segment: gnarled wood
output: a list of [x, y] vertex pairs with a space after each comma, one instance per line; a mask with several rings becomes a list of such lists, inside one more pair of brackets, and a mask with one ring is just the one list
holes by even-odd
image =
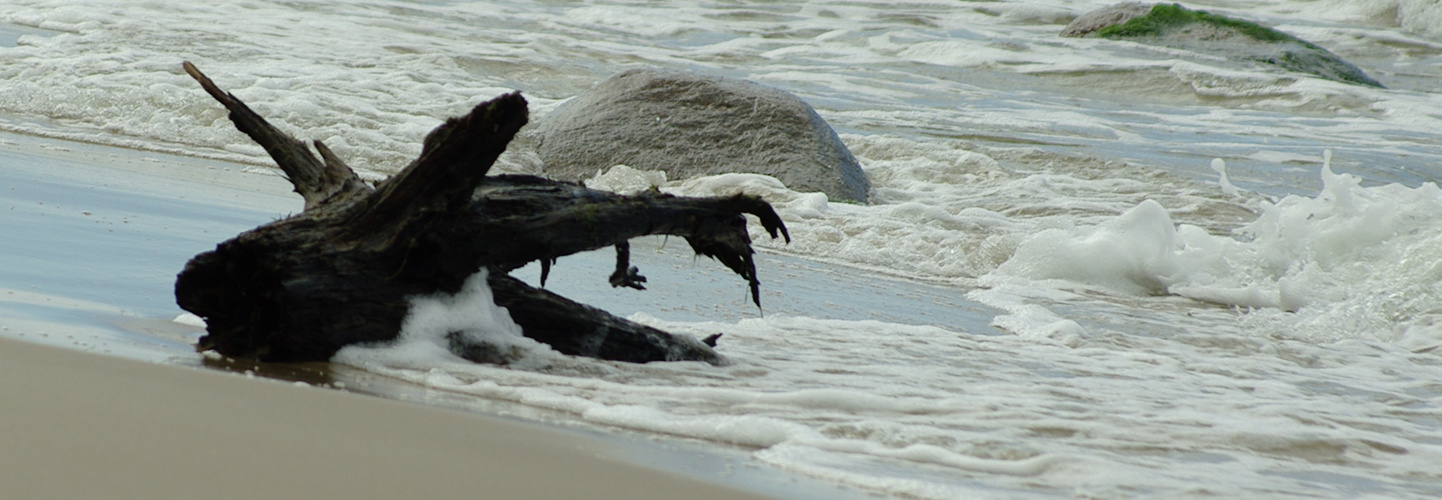
[[[185, 70], [230, 111], [231, 121], [269, 152], [307, 202], [303, 213], [250, 230], [191, 260], [176, 280], [178, 305], [206, 319], [208, 332], [198, 347], [230, 356], [273, 361], [325, 360], [346, 345], [395, 340], [414, 296], [457, 292], [468, 277], [485, 267], [497, 304], [507, 308], [525, 335], [569, 354], [636, 362], [663, 360], [721, 360], [708, 344], [640, 325], [530, 286], [505, 274], [532, 261], [542, 261], [544, 271], [561, 256], [609, 246], [618, 248], [618, 270], [611, 278], [613, 285], [639, 287], [644, 280], [628, 262], [625, 242], [636, 236], [663, 234], [684, 237], [698, 254], [715, 258], [745, 279], [759, 307], [759, 286], [744, 214], [756, 215], [772, 237], [787, 236], [784, 224], [766, 202], [746, 195], [709, 199], [675, 197], [654, 192], [627, 197], [533, 176], [486, 176], [488, 169], [527, 120], [526, 102], [517, 92], [478, 105], [468, 115], [449, 120], [426, 137], [421, 158], [372, 190], [320, 142], [314, 143], [319, 159], [303, 144], [273, 127], [234, 96], [223, 91], [187, 62]], [[453, 335], [453, 351], [477, 361], [498, 361], [485, 346], [464, 345]]]

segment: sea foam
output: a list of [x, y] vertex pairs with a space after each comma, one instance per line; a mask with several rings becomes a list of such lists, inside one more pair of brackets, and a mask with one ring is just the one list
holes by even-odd
[[486, 281], [488, 272], [483, 269], [469, 278], [457, 294], [444, 294], [411, 298], [411, 305], [397, 340], [381, 345], [353, 346], [344, 348], [333, 357], [333, 361], [363, 367], [398, 366], [425, 366], [432, 363], [466, 363], [452, 351], [453, 343], [477, 347], [492, 353], [495, 361], [519, 363], [529, 358], [557, 356], [548, 346], [523, 336], [521, 328], [511, 318], [507, 310], [496, 305], [490, 288]]
[[[1237, 228], [1229, 235], [1215, 234], [1190, 224], [1175, 224], [1161, 205], [1149, 200], [1116, 217], [1093, 226], [1046, 230], [1026, 239], [994, 273], [1038, 280], [1060, 280], [1132, 295], [1172, 294], [1252, 311], [1243, 321], [1260, 333], [1325, 341], [1353, 338], [1394, 339], [1408, 330], [1427, 337], [1441, 310], [1442, 291], [1437, 284], [1442, 278], [1442, 223], [1432, 215], [1442, 209], [1442, 190], [1431, 183], [1412, 188], [1396, 184], [1366, 187], [1356, 176], [1332, 172], [1329, 151], [1320, 175], [1323, 186], [1314, 197], [1292, 195], [1262, 204], [1256, 220]], [[1276, 312], [1293, 313], [1282, 321]]]

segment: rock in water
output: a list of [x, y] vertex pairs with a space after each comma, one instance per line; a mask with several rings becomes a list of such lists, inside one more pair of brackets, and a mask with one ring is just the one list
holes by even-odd
[[559, 107], [538, 129], [541, 140], [538, 150], [546, 176], [578, 182], [614, 165], [623, 164], [637, 169], [665, 171], [671, 180], [734, 172], [757, 173], [775, 177], [795, 191], [824, 191], [831, 199], [865, 203], [871, 186], [859, 164], [834, 131], [809, 105], [791, 93], [754, 82], [671, 71], [631, 70], [613, 76]]
[[1086, 13], [1070, 22], [1059, 35], [1065, 37], [1084, 37], [1100, 29], [1125, 23], [1131, 19], [1145, 15], [1151, 11], [1154, 5], [1136, 2], [1128, 2], [1114, 5]]
[[1202, 11], [1189, 10], [1178, 4], [1159, 4], [1121, 3], [1080, 16], [1062, 30], [1061, 36], [1078, 37], [1126, 38], [1138, 42], [1179, 48], [1278, 66], [1287, 70], [1311, 74], [1334, 81], [1384, 87], [1360, 69], [1321, 47], [1271, 28]]

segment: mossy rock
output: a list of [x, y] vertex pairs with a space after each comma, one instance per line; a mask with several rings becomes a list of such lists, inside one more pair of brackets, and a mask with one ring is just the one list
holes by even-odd
[[1147, 9], [1145, 4], [1123, 3], [1081, 16], [1062, 31], [1062, 36], [1128, 39], [1140, 42], [1222, 55], [1280, 67], [1292, 71], [1311, 74], [1334, 81], [1378, 87], [1384, 87], [1356, 67], [1323, 48], [1280, 31], [1251, 22], [1186, 8], [1178, 4], [1157, 4]]

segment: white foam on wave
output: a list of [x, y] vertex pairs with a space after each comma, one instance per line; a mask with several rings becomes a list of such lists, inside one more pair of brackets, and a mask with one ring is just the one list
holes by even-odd
[[1219, 176], [1218, 184], [1224, 194], [1231, 196], [1237, 196], [1241, 194], [1242, 190], [1230, 182], [1226, 168], [1226, 162], [1219, 158], [1212, 160], [1211, 167]]
[[496, 359], [520, 365], [558, 356], [546, 345], [522, 336], [521, 329], [511, 318], [507, 310], [497, 306], [486, 280], [488, 271], [482, 270], [466, 280], [458, 293], [410, 298], [411, 305], [397, 340], [380, 345], [349, 346], [340, 350], [332, 359], [337, 362], [375, 370], [468, 363], [453, 352], [453, 345], [484, 349]]
[[[725, 196], [741, 192], [761, 196], [775, 205], [795, 237], [789, 246], [771, 240], [754, 228], [757, 245], [915, 278], [948, 280], [959, 285], [983, 287], [968, 297], [1010, 312], [993, 324], [1024, 336], [1073, 343], [1086, 329], [1040, 304], [1071, 299], [1044, 291], [1080, 287], [1118, 296], [1178, 296], [1241, 309], [1241, 323], [1252, 334], [1324, 342], [1352, 339], [1372, 339], [1433, 345], [1442, 302], [1437, 234], [1442, 228], [1432, 215], [1442, 209], [1442, 193], [1435, 184], [1364, 186], [1356, 176], [1332, 172], [1329, 151], [1319, 175], [1323, 185], [1318, 194], [1266, 200], [1225, 180], [1208, 192], [1185, 181], [1160, 177], [1132, 187], [1121, 171], [1089, 171], [1078, 167], [1050, 172], [1009, 172], [988, 155], [957, 149], [934, 149], [908, 143], [902, 156], [877, 161], [863, 156], [880, 198], [901, 197], [869, 206], [831, 203], [821, 193], [795, 193], [771, 177], [732, 173], [664, 184], [663, 189], [677, 194]], [[877, 155], [875, 147], [897, 139], [849, 137], [862, 155]], [[1225, 176], [1225, 163], [1215, 164]]]
[[[755, 457], [781, 467], [855, 485], [927, 498], [1018, 494], [997, 476], [1038, 470], [1037, 485], [1118, 496], [1143, 483], [1185, 496], [1240, 496], [1277, 489], [1331, 496], [1320, 484], [1284, 471], [1289, 460], [1315, 473], [1336, 474], [1349, 488], [1376, 480], [1359, 478], [1359, 467], [1385, 463], [1420, 472], [1442, 451], [1414, 439], [1440, 430], [1409, 424], [1404, 437], [1372, 425], [1392, 420], [1391, 398], [1418, 404], [1417, 382], [1433, 365], [1428, 353], [1442, 345], [1437, 211], [1442, 194], [1434, 184], [1365, 186], [1357, 176], [1333, 172], [1330, 154], [1324, 156], [1317, 193], [1267, 199], [1228, 182], [1195, 183], [1104, 162], [1040, 161], [1048, 156], [1024, 149], [979, 151], [897, 138], [848, 136], [876, 184], [877, 205], [834, 204], [818, 193], [795, 193], [770, 177], [733, 174], [663, 184], [663, 189], [684, 194], [757, 194], [773, 202], [794, 234], [801, 253], [924, 279], [944, 277], [974, 289], [966, 297], [1004, 310], [992, 324], [1016, 335], [994, 338], [925, 327], [773, 317], [731, 325], [649, 322], [674, 331], [725, 332], [736, 376], [724, 393], [691, 389], [696, 399], [617, 410], [629, 418], [605, 420], [610, 424], [724, 441], [720, 414], [735, 410], [803, 426], [768, 421], [764, 435], [737, 435], [733, 441], [763, 448]], [[976, 430], [979, 421], [1033, 430], [1014, 441]], [[848, 388], [839, 394], [789, 395], [800, 384]], [[1013, 368], [1027, 373], [1014, 382], [1042, 387], [1036, 395], [997, 380]], [[1012, 170], [996, 158], [1028, 157], [1032, 171]], [[879, 379], [903, 386], [905, 399], [872, 384]], [[1152, 449], [1167, 459], [1148, 460], [1120, 450]], [[1006, 425], [980, 408], [1026, 417]], [[957, 480], [956, 476], [987, 473], [986, 487]], [[910, 397], [936, 398], [923, 408], [903, 401]], [[673, 389], [644, 390], [648, 402]], [[819, 407], [797, 401], [837, 398]], [[708, 415], [674, 421], [677, 412]], [[1223, 486], [1200, 478], [1233, 477]], [[926, 360], [908, 357], [912, 349], [928, 353]], [[939, 465], [936, 478], [917, 470]], [[785, 248], [754, 233], [761, 245]], [[638, 173], [621, 171], [618, 184]], [[1056, 401], [1077, 397], [1076, 407]]]
[[1048, 63], [1050, 58], [1003, 47], [978, 46], [971, 41], [938, 40], [909, 44], [899, 52], [898, 56], [914, 61], [951, 66], [967, 67], [985, 65], [1010, 65], [1033, 64], [1038, 65]]
[[[62, 31], [53, 37], [27, 36], [23, 45], [0, 51], [0, 112], [38, 119], [0, 123], [14, 131], [269, 164], [177, 67], [188, 58], [283, 129], [305, 139], [322, 139], [354, 166], [383, 173], [398, 170], [418, 153], [420, 141], [433, 126], [485, 99], [521, 87], [541, 110], [622, 68], [645, 65], [687, 68], [757, 79], [859, 114], [820, 111], [846, 128], [872, 124], [877, 110], [906, 111], [885, 122], [928, 124], [928, 128], [1113, 136], [1131, 141], [1137, 122], [1077, 109], [1072, 103], [1002, 82], [998, 88], [970, 84], [993, 76], [940, 67], [986, 67], [1001, 73], [1033, 75], [1115, 74], [1086, 83], [1104, 96], [1125, 93], [1151, 69], [1172, 73], [1175, 82], [1142, 90], [1164, 100], [1179, 81], [1200, 96], [1238, 107], [1314, 108], [1330, 112], [1393, 114], [1383, 121], [1360, 121], [1346, 133], [1386, 142], [1397, 119], [1436, 123], [1416, 97], [1323, 82], [1304, 76], [1228, 68], [1197, 55], [1159, 55], [1120, 41], [1056, 38], [1055, 32], [1079, 7], [1066, 3], [957, 7], [950, 3], [765, 6], [748, 9], [701, 5], [649, 9], [639, 17], [634, 7], [598, 3], [575, 6], [466, 2], [410, 5], [396, 11], [385, 3], [345, 5], [314, 1], [304, 8], [271, 3], [197, 8], [108, 0], [35, 0], [0, 11], [4, 21]], [[1163, 126], [1232, 134], [1298, 133], [1296, 129], [1201, 115], [1160, 115]], [[530, 160], [505, 160], [501, 167], [523, 170]], [[1156, 142], [1154, 135], [1142, 133], [1134, 143]]]
[[692, 29], [699, 24], [700, 19], [688, 16], [679, 19], [675, 19], [679, 13], [675, 9], [634, 6], [625, 10], [621, 10], [605, 6], [591, 6], [571, 9], [564, 14], [566, 20], [582, 26], [591, 27], [598, 26], [618, 30], [630, 34], [646, 37], [674, 36]]
[[1352, 21], [1368, 21], [1386, 23], [1392, 23], [1410, 32], [1435, 38], [1442, 38], [1442, 4], [1431, 0], [1332, 0], [1325, 3], [1325, 7], [1317, 9], [1316, 15], [1328, 19]]
[[178, 324], [194, 327], [205, 328], [207, 324], [204, 319], [192, 313], [185, 312], [172, 319], [172, 321]]
[[1322, 188], [1315, 197], [1289, 196], [1273, 202], [1263, 202], [1257, 219], [1234, 230], [1234, 235], [1218, 235], [1192, 225], [1174, 223], [1162, 205], [1150, 200], [1098, 225], [1042, 231], [1022, 242], [1009, 260], [997, 268], [994, 273], [1038, 280], [1061, 280], [1133, 295], [1172, 294], [1251, 310], [1242, 322], [1258, 334], [1322, 341], [1357, 339], [1395, 340], [1412, 333], [1428, 339], [1442, 311], [1442, 292], [1436, 285], [1442, 278], [1442, 223], [1433, 215], [1442, 209], [1442, 192], [1434, 183], [1411, 188], [1395, 184], [1363, 187], [1359, 178], [1330, 170], [1330, 151], [1321, 172]]
[[1013, 256], [994, 271], [999, 273], [1037, 279], [1059, 279], [1092, 284], [1126, 293], [1143, 295], [1165, 291], [1168, 284], [1180, 270], [1174, 258], [1176, 235], [1171, 221], [1164, 208], [1153, 200], [1147, 200], [1116, 218], [1091, 227], [1069, 229], [1047, 229], [1027, 239], [1018, 246]]
[[[729, 349], [747, 360], [725, 368], [693, 363], [634, 365], [579, 359], [561, 360], [520, 370], [461, 363], [437, 363], [438, 352], [432, 342], [419, 349], [399, 344], [362, 354], [360, 349], [348, 348], [337, 360], [444, 390], [481, 395], [574, 415], [580, 421], [766, 450], [756, 456], [764, 462], [803, 472], [831, 471], [823, 476], [872, 469], [878, 459], [980, 473], [1032, 478], [1061, 473], [1081, 458], [1030, 451], [1018, 456], [970, 451], [967, 446], [946, 445], [925, 436], [943, 436], [949, 431], [924, 425], [894, 427], [889, 438], [880, 440], [856, 433], [857, 426], [877, 425], [906, 414], [920, 422], [950, 419], [967, 412], [973, 403], [949, 390], [947, 378], [932, 377], [924, 387], [899, 384], [865, 373], [873, 369], [915, 376], [944, 366], [902, 366], [856, 362], [877, 355], [875, 344], [852, 350], [851, 361], [839, 360], [814, 348], [831, 340], [857, 339], [875, 334], [896, 335], [948, 352], [977, 342], [940, 328], [897, 325], [875, 322], [820, 321], [807, 318], [778, 318], [744, 321], [738, 325], [711, 323], [665, 323], [644, 315], [632, 318], [683, 333], [725, 330]], [[810, 376], [794, 369], [829, 358], [828, 367], [853, 366], [848, 371], [819, 370], [834, 374], [830, 383], [794, 385]], [[924, 491], [965, 491], [930, 481], [910, 480], [905, 489]], [[845, 482], [873, 488], [888, 480], [858, 481], [856, 476]], [[908, 356], [928, 356], [936, 351], [920, 347]]]
[[[180, 61], [189, 59], [282, 130], [304, 139], [321, 139], [355, 168], [394, 173], [417, 155], [424, 135], [447, 117], [460, 115], [479, 102], [511, 90], [500, 86], [501, 78], [475, 78], [449, 56], [432, 53], [428, 48], [463, 35], [447, 31], [466, 20], [443, 14], [419, 15], [417, 21], [442, 25], [436, 30], [419, 30], [419, 26], [381, 21], [390, 17], [384, 6], [318, 5], [300, 12], [291, 6], [265, 3], [199, 8], [99, 1], [81, 3], [39, 1], [4, 12], [5, 21], [61, 31], [53, 37], [29, 37], [22, 46], [0, 50], [0, 110], [13, 115], [43, 117], [47, 122], [5, 123], [12, 130], [74, 139], [266, 164], [265, 153], [234, 129], [219, 106], [208, 99], [180, 69]], [[326, 46], [326, 51], [294, 50], [299, 46]], [[331, 21], [336, 9], [344, 10], [343, 21]]]
[[[508, 401], [570, 415], [573, 421], [748, 447], [759, 462], [873, 490], [936, 499], [992, 494], [1003, 497], [1085, 491], [1105, 497], [1145, 489], [1193, 495], [1245, 496], [1249, 492], [1286, 490], [1327, 496], [1335, 484], [1294, 478], [1293, 473], [1384, 477], [1363, 471], [1385, 469], [1390, 474], [1429, 474], [1442, 451], [1414, 439], [1420, 436], [1442, 437], [1442, 430], [1407, 423], [1388, 409], [1421, 402], [1405, 394], [1430, 368], [1405, 361], [1409, 351], [1358, 345], [1342, 350], [1308, 344], [1272, 345], [1248, 336], [1215, 331], [1171, 339], [1089, 334], [1068, 345], [1012, 335], [978, 335], [938, 327], [777, 316], [731, 323], [669, 322], [638, 314], [631, 319], [682, 334], [724, 333], [722, 347], [734, 363], [721, 368], [699, 363], [626, 364], [567, 358], [519, 369], [463, 363], [439, 363], [428, 357], [367, 365], [367, 369], [447, 391]], [[1399, 425], [1410, 427], [1405, 438], [1390, 431]]]
[[[824, 194], [792, 192], [774, 178], [750, 174], [729, 174], [666, 183], [662, 191], [691, 196], [727, 196], [744, 193], [762, 197], [775, 206], [786, 221], [793, 236], [790, 244], [766, 238], [759, 228], [752, 228], [758, 246], [914, 278], [951, 281], [965, 286], [1010, 258], [1021, 239], [1036, 231], [1097, 223], [1147, 199], [1155, 199], [1175, 208], [1177, 215], [1207, 226], [1222, 214], [1228, 218], [1248, 214], [1240, 204], [1187, 180], [1121, 163], [1061, 157], [1026, 148], [977, 152], [954, 143], [917, 141], [898, 137], [847, 135], [843, 137], [862, 163], [874, 188], [873, 205], [833, 203]], [[1033, 168], [1028, 170], [1004, 167], [997, 157]]]

